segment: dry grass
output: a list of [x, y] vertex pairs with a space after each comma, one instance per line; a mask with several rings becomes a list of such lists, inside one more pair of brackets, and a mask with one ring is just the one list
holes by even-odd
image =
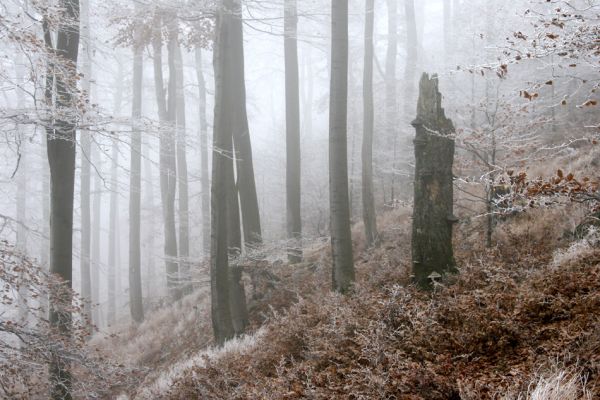
[[[442, 285], [432, 295], [419, 292], [409, 284], [407, 212], [397, 211], [382, 222], [383, 240], [381, 247], [356, 254], [358, 284], [352, 296], [342, 297], [328, 292], [327, 257], [321, 259], [322, 264], [295, 274], [288, 271], [293, 267], [280, 266], [278, 271], [283, 277], [273, 292], [291, 293], [290, 288], [311, 288], [294, 304], [281, 308], [265, 320], [264, 334], [258, 339], [252, 352], [232, 353], [186, 370], [163, 397], [173, 399], [201, 398], [256, 399], [349, 399], [397, 398], [402, 399], [500, 399], [508, 393], [527, 393], [528, 398], [536, 399], [558, 381], [546, 375], [538, 375], [539, 367], [555, 359], [575, 360], [564, 365], [567, 371], [575, 365], [588, 377], [587, 389], [591, 396], [600, 396], [600, 270], [600, 249], [590, 246], [587, 253], [558, 259], [554, 250], [558, 244], [554, 236], [538, 231], [525, 217], [507, 222], [497, 248], [486, 251], [459, 252], [461, 274]], [[576, 383], [574, 375], [561, 375], [561, 384]], [[558, 224], [539, 225], [542, 230]], [[532, 391], [530, 385], [533, 379], [537, 384]]]

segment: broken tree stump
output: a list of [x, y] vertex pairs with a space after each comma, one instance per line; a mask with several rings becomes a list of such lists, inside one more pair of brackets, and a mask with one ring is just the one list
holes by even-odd
[[417, 117], [412, 123], [417, 132], [414, 141], [415, 160], [414, 197], [412, 238], [412, 249], [413, 271], [415, 283], [422, 289], [431, 289], [435, 282], [449, 272], [456, 271], [452, 245], [452, 231], [457, 219], [453, 214], [453, 166], [455, 146], [453, 136], [455, 129], [451, 120], [447, 118], [441, 104], [442, 97], [438, 88], [438, 76], [434, 75], [430, 77], [425, 72], [420, 81], [420, 90], [417, 108]]

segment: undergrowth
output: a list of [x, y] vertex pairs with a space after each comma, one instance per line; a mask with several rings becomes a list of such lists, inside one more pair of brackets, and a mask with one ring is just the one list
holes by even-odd
[[434, 293], [421, 293], [410, 284], [407, 232], [393, 228], [407, 213], [398, 212], [387, 216], [381, 247], [357, 254], [358, 282], [352, 294], [345, 297], [327, 291], [327, 259], [322, 259], [320, 265], [302, 266], [296, 273], [304, 290], [297, 290], [298, 280], [290, 279], [294, 267], [287, 267], [288, 279], [281, 278], [269, 299], [288, 296], [289, 302], [267, 315], [261, 311], [261, 322], [264, 326], [251, 351], [225, 353], [196, 364], [181, 373], [168, 390], [156, 396], [172, 399], [206, 398], [215, 399], [386, 399], [541, 399], [540, 394], [558, 381], [543, 373], [560, 360], [566, 372], [559, 378], [570, 383], [569, 399], [585, 399], [600, 395], [600, 250], [588, 242], [585, 252], [566, 249], [555, 252], [557, 236], [525, 229], [527, 218], [506, 222], [500, 231], [495, 248], [459, 252], [460, 273], [436, 287]]

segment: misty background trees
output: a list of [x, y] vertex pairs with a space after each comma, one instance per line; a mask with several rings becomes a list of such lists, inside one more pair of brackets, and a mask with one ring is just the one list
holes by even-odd
[[[442, 273], [455, 269], [452, 250], [452, 228], [460, 221], [484, 229], [487, 247], [493, 246], [495, 226], [503, 215], [521, 211], [530, 205], [509, 187], [529, 182], [514, 172], [597, 139], [598, 2], [590, 0], [557, 1], [439, 0], [306, 0], [197, 0], [185, 2], [60, 1], [6, 3], [0, 22], [2, 38], [0, 128], [4, 132], [0, 170], [0, 236], [24, 257], [65, 281], [77, 293], [61, 292], [67, 299], [43, 295], [34, 300], [40, 310], [49, 309], [51, 325], [68, 339], [74, 323], [91, 320], [86, 339], [123, 325], [141, 323], [164, 306], [176, 304], [199, 289], [211, 290], [211, 323], [219, 345], [248, 329], [253, 273], [261, 263], [288, 263], [303, 268], [304, 255], [331, 241], [331, 288], [344, 294], [352, 291], [357, 248], [374, 252], [384, 234], [378, 231], [377, 218], [408, 204], [414, 208], [412, 260], [416, 282], [426, 288]], [[55, 397], [70, 395], [69, 366], [59, 357], [51, 361]], [[36, 319], [20, 307], [21, 326], [29, 329]], [[65, 307], [71, 296], [82, 299], [81, 309]], [[25, 305], [26, 290], [14, 294]]]

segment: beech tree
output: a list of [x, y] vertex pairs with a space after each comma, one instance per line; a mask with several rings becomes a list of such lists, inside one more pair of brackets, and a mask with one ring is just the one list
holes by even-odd
[[[62, 278], [68, 287], [72, 287], [73, 221], [74, 189], [75, 183], [76, 134], [75, 101], [74, 89], [77, 81], [77, 63], [79, 47], [79, 0], [61, 0], [60, 4], [66, 12], [57, 29], [56, 48], [53, 44], [49, 21], [45, 17], [43, 23], [45, 43], [49, 54], [55, 54], [61, 62], [60, 73], [50, 65], [46, 79], [46, 101], [50, 107], [54, 100], [58, 114], [54, 116], [54, 122], [47, 130], [47, 147], [50, 172], [50, 272]], [[71, 375], [69, 361], [55, 356], [50, 363], [50, 377], [52, 384], [51, 399], [70, 399]], [[70, 310], [63, 305], [70, 303], [68, 297], [70, 292], [64, 292], [62, 298], [50, 297], [49, 319], [51, 326], [55, 328], [65, 337], [70, 336], [72, 319]], [[52, 97], [52, 90], [55, 86], [56, 96]]]
[[373, 53], [374, 9], [374, 0], [367, 0], [365, 13], [366, 17], [365, 22], [365, 31], [364, 42], [365, 48], [364, 65], [363, 88], [363, 111], [364, 115], [363, 130], [362, 157], [362, 188], [363, 210], [363, 218], [365, 229], [365, 234], [368, 247], [376, 243], [377, 233], [373, 181], [373, 143], [374, 121], [373, 88]]
[[[133, 82], [132, 105], [132, 122], [133, 126], [131, 144], [130, 177], [129, 226], [129, 299], [131, 316], [134, 321], [139, 323], [143, 321], [144, 315], [142, 296], [141, 261], [141, 169], [142, 143], [140, 121], [142, 113], [143, 53], [142, 28], [137, 23], [133, 48]], [[136, 3], [136, 8], [140, 7]]]
[[288, 251], [288, 258], [291, 263], [301, 262], [302, 256], [301, 240], [302, 232], [301, 209], [301, 158], [300, 123], [299, 74], [297, 40], [298, 31], [297, 26], [298, 20], [296, 0], [285, 0], [284, 5], [284, 33], [286, 104], [286, 193], [287, 215], [287, 232], [290, 243]]
[[195, 50], [196, 69], [199, 94], [199, 110], [200, 124], [199, 128], [200, 138], [201, 164], [201, 193], [202, 225], [203, 250], [209, 253], [210, 249], [210, 189], [209, 176], [208, 143], [208, 130], [206, 116], [206, 82], [204, 76], [202, 64], [202, 50], [197, 46]]
[[352, 243], [350, 224], [350, 213], [348, 179], [347, 138], [348, 66], [348, 2], [344, 0], [333, 0], [331, 22], [332, 28], [330, 106], [329, 117], [329, 150], [330, 220], [333, 269], [333, 286], [334, 290], [344, 293], [348, 291], [354, 280], [354, 269]]
[[213, 155], [211, 195], [211, 242], [210, 265], [211, 293], [211, 312], [213, 331], [216, 342], [221, 345], [234, 336], [234, 329], [231, 316], [229, 290], [229, 269], [228, 254], [229, 250], [228, 227], [228, 189], [226, 183], [227, 176], [233, 176], [231, 120], [227, 115], [226, 108], [230, 102], [229, 98], [231, 91], [229, 87], [232, 83], [228, 78], [227, 70], [230, 65], [230, 54], [229, 49], [232, 41], [231, 26], [234, 13], [232, 7], [232, 1], [222, 0], [217, 13], [214, 53], [215, 88], [214, 131], [213, 136]]
[[153, 22], [153, 35], [152, 40], [155, 89], [160, 123], [160, 181], [164, 231], [164, 250], [168, 290], [171, 297], [175, 299], [179, 298], [179, 268], [177, 258], [178, 249], [175, 216], [175, 200], [177, 179], [176, 164], [176, 144], [173, 130], [175, 126], [176, 110], [176, 99], [175, 95], [176, 87], [176, 76], [174, 54], [176, 43], [176, 38], [170, 38], [169, 46], [169, 75], [168, 94], [169, 101], [167, 105], [167, 92], [164, 86], [162, 59], [162, 34], [161, 29], [163, 21], [161, 10], [155, 10]]

